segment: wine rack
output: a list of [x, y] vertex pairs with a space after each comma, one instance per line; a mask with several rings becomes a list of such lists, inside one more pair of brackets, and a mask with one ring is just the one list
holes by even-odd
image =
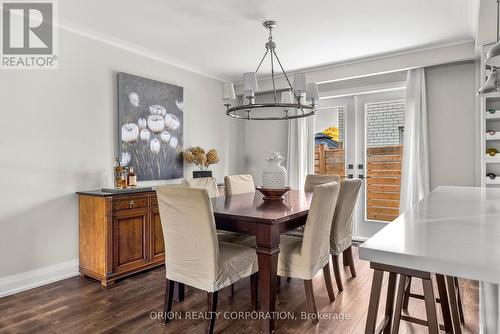
[[[481, 185], [484, 187], [500, 187], [500, 91], [481, 95], [480, 98], [480, 107], [481, 115], [480, 119], [481, 147]], [[481, 74], [480, 83], [484, 82], [483, 78], [487, 77], [489, 72], [484, 65], [484, 58], [489, 46], [487, 46], [483, 49], [481, 61]], [[486, 153], [489, 148], [495, 148], [499, 152], [492, 156]], [[494, 180], [487, 176], [490, 172], [498, 176]], [[494, 130], [494, 133], [489, 133], [490, 130]]]

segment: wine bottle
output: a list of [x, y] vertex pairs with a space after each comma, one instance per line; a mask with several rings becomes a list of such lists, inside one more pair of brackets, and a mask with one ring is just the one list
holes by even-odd
[[493, 173], [488, 173], [487, 176], [488, 177], [492, 180], [496, 178], [496, 175]]

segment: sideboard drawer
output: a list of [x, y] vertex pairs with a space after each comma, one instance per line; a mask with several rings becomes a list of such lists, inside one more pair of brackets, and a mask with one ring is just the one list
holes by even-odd
[[151, 208], [156, 208], [158, 207], [158, 203], [156, 194], [152, 194], [154, 195], [150, 195], [150, 202], [151, 204], [150, 203]]
[[136, 197], [129, 197], [121, 199], [114, 199], [113, 202], [113, 209], [116, 210], [120, 210], [144, 208], [148, 208], [148, 196], [138, 196]]

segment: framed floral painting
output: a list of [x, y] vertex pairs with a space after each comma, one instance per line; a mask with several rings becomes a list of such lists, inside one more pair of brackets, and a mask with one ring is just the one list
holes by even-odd
[[183, 161], [182, 156], [183, 134], [183, 88], [178, 86], [165, 83], [125, 73], [118, 73], [118, 97], [119, 155], [121, 164], [125, 166], [133, 166], [139, 180], [161, 180], [183, 178]]

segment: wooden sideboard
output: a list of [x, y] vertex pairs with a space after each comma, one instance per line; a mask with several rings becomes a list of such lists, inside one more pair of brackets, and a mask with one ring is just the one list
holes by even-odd
[[165, 257], [163, 236], [156, 195], [154, 191], [115, 194], [98, 191], [90, 191], [88, 192], [79, 192], [79, 268], [81, 276], [89, 276], [101, 281], [102, 285], [107, 287], [117, 279], [140, 271], [164, 264]]
[[[164, 264], [165, 260], [164, 242], [156, 194], [154, 190], [140, 192], [111, 193], [100, 191], [90, 191], [78, 192], [79, 198], [79, 265], [80, 277], [88, 276], [99, 280], [104, 287], [113, 284], [115, 280], [132, 274]], [[219, 184], [219, 193], [224, 194], [224, 187]]]

